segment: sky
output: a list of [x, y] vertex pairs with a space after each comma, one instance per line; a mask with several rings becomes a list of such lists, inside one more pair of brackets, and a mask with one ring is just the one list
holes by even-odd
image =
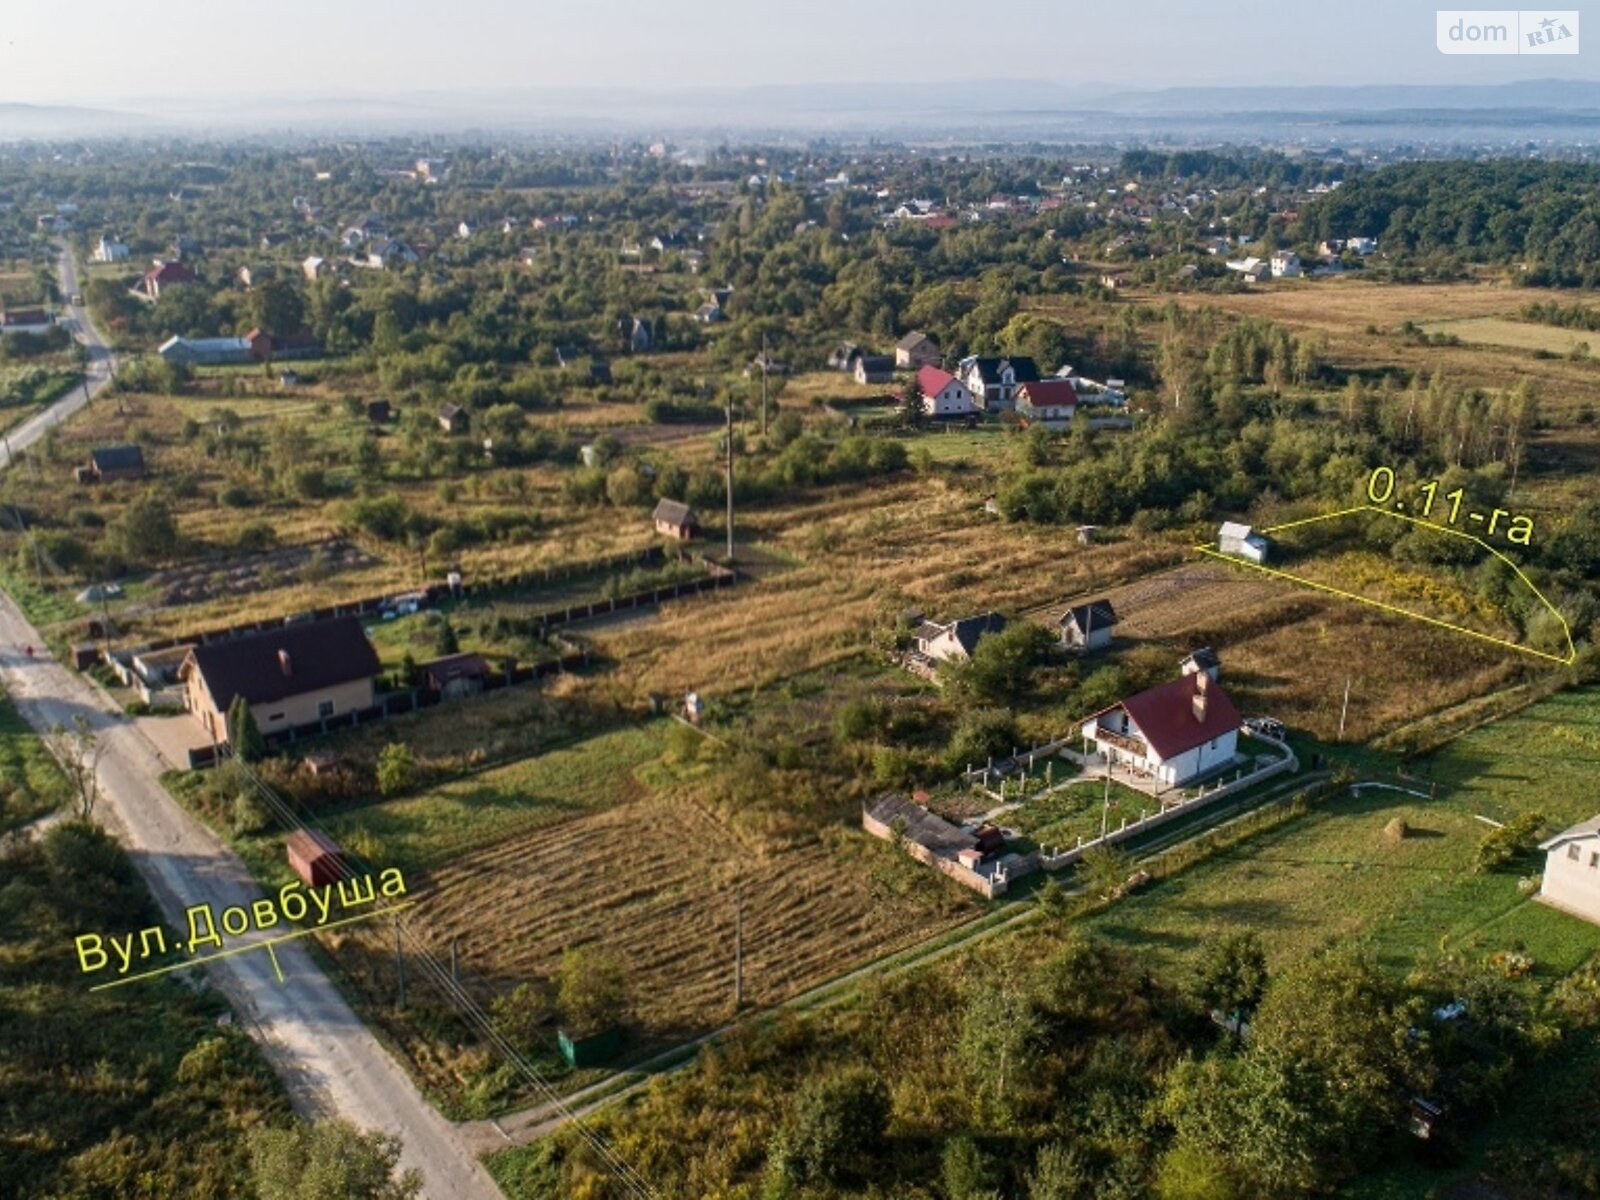
[[1408, 0], [978, 0], [564, 0], [280, 0], [266, 7], [229, 0], [77, 0], [66, 6], [7, 0], [0, 22], [0, 102], [133, 106], [142, 97], [197, 98], [272, 95], [326, 96], [535, 87], [640, 87], [656, 89], [795, 83], [1017, 79], [1101, 83], [1138, 88], [1201, 84], [1474, 83], [1550, 77], [1600, 78], [1600, 23], [1591, 53], [1564, 57], [1445, 57], [1434, 46], [1435, 5]]

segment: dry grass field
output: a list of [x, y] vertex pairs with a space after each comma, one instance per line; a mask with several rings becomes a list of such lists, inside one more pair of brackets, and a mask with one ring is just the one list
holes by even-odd
[[1580, 343], [1592, 346], [1597, 335], [1584, 331], [1495, 316], [1455, 318], [1427, 323], [1422, 328], [1429, 333], [1441, 333], [1457, 337], [1469, 345], [1499, 347], [1520, 350], [1542, 351], [1563, 356]]
[[635, 799], [529, 837], [506, 840], [456, 860], [431, 874], [433, 889], [417, 911], [416, 922], [440, 947], [458, 937], [460, 952], [497, 988], [552, 974], [564, 949], [597, 945], [629, 966], [636, 1022], [656, 1038], [693, 1033], [731, 1016], [736, 914], [743, 893], [745, 1003], [768, 1006], [874, 957], [913, 943], [978, 910], [980, 901], [934, 882], [910, 898], [885, 893], [869, 866], [887, 849], [856, 830], [835, 830], [824, 840], [766, 855], [753, 853], [684, 793]]
[[[1245, 714], [1269, 714], [1319, 738], [1331, 741], [1337, 737], [1345, 683], [1349, 679], [1352, 692], [1345, 740], [1364, 741], [1419, 718], [1519, 680], [1541, 668], [1517, 652], [1224, 563], [1209, 560], [1106, 591], [1121, 619], [1116, 635], [1125, 649], [1153, 645], [1170, 651], [1175, 668], [1180, 655], [1202, 644], [1215, 647], [1224, 662], [1224, 682]], [[1038, 614], [1052, 624], [1065, 604]], [[1091, 598], [1086, 592], [1071, 599], [1075, 603]]]

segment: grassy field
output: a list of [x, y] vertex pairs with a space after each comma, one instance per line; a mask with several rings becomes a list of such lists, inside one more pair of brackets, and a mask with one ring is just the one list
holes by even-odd
[[1580, 343], [1592, 346], [1598, 336], [1590, 332], [1494, 316], [1459, 318], [1430, 322], [1422, 326], [1425, 332], [1451, 335], [1470, 345], [1498, 347], [1519, 350], [1542, 351], [1563, 356]]
[[484, 771], [410, 797], [373, 805], [334, 816], [327, 823], [330, 832], [372, 862], [413, 872], [432, 868], [484, 846], [574, 820], [587, 813], [614, 806], [642, 794], [642, 786], [634, 778], [635, 769], [661, 755], [663, 728], [657, 724], [608, 733], [505, 766]]
[[0, 835], [5, 833], [57, 808], [66, 801], [68, 793], [67, 781], [34, 732], [22, 719], [8, 699], [0, 691]]
[[[1594, 814], [1593, 781], [1600, 770], [1600, 690], [1569, 691], [1466, 735], [1423, 763], [1422, 790], [1437, 784], [1436, 800], [1376, 789], [1320, 807], [1306, 817], [1122, 903], [1089, 923], [1098, 933], [1137, 950], [1159, 968], [1180, 970], [1214, 935], [1242, 927], [1259, 932], [1274, 963], [1297, 959], [1329, 943], [1358, 943], [1399, 972], [1451, 950], [1477, 957], [1521, 945], [1538, 960], [1537, 974], [1547, 980], [1572, 970], [1600, 948], [1600, 930], [1523, 897], [1514, 873], [1474, 874], [1471, 868], [1476, 844], [1489, 829], [1478, 817], [1502, 821], [1523, 812], [1539, 812], [1557, 829]], [[1411, 836], [1394, 840], [1384, 830], [1394, 818], [1407, 823]]]

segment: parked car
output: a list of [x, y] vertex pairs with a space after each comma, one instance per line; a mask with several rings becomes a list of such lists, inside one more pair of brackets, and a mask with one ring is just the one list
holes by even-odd
[[1249, 731], [1277, 740], [1284, 740], [1287, 736], [1287, 727], [1279, 720], [1268, 717], [1251, 717], [1245, 719], [1244, 724]]

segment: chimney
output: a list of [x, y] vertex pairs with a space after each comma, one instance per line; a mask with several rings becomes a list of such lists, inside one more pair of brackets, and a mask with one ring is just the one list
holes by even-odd
[[1203, 724], [1206, 720], [1208, 699], [1209, 681], [1208, 675], [1202, 671], [1191, 677], [1195, 679], [1195, 689], [1192, 701], [1192, 712], [1197, 723]]
[[293, 675], [291, 656], [285, 648], [278, 651], [278, 658], [281, 670], [285, 677]]

